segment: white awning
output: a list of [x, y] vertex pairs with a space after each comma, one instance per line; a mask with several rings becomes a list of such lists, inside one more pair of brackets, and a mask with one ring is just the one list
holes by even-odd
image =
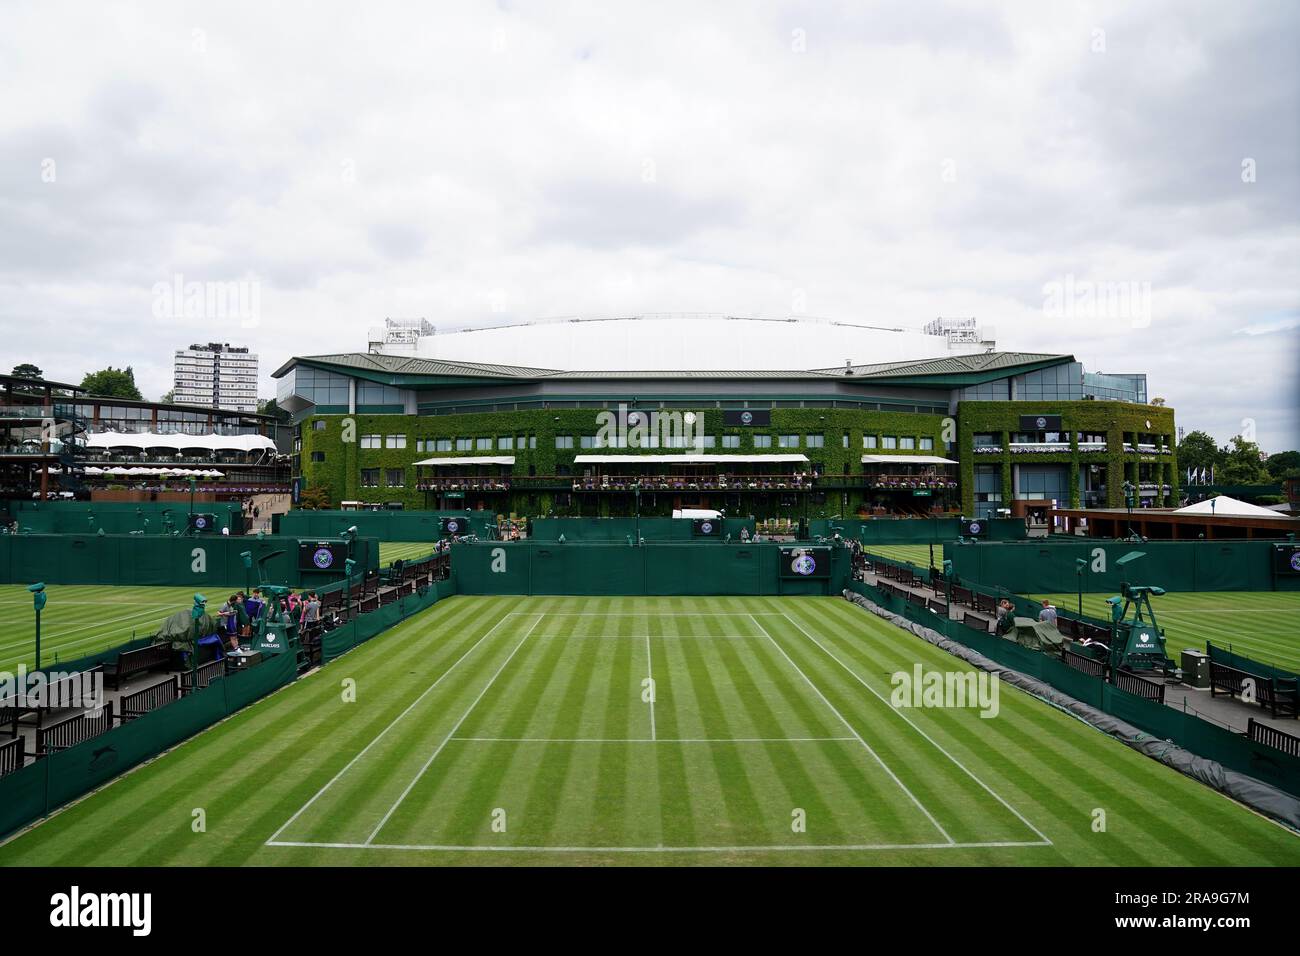
[[956, 464], [958, 462], [937, 456], [917, 455], [862, 455], [861, 464], [903, 464], [926, 465], [947, 465]]
[[1286, 517], [1266, 508], [1238, 500], [1225, 495], [1219, 495], [1192, 505], [1177, 509], [1172, 513], [1187, 515], [1198, 515], [1216, 517], [1258, 517], [1269, 518]]
[[718, 454], [633, 454], [631, 455], [577, 455], [574, 460], [576, 464], [664, 464], [687, 465], [710, 464], [765, 463], [776, 464], [806, 464], [810, 461], [805, 455], [797, 454], [734, 455]]
[[445, 466], [468, 465], [495, 465], [512, 466], [515, 462], [515, 456], [482, 456], [480, 457], [451, 457], [431, 458], [415, 462], [416, 466]]
[[232, 435], [209, 434], [205, 435], [188, 435], [176, 433], [163, 434], [147, 432], [133, 433], [100, 432], [87, 434], [85, 441], [86, 448], [94, 449], [128, 448], [141, 450], [155, 448], [179, 451], [193, 449], [212, 451], [222, 450], [249, 451], [264, 450], [275, 451], [275, 442], [265, 436], [248, 434]]

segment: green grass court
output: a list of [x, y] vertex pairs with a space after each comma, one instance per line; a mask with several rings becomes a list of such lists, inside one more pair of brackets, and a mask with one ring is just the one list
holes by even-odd
[[[909, 544], [907, 545], [871, 545], [864, 549], [867, 553], [895, 561], [908, 562], [921, 568], [928, 568], [930, 564], [930, 546], [926, 544]], [[935, 565], [941, 567], [943, 559], [942, 544], [934, 544], [934, 551]]]
[[[889, 675], [914, 668], [966, 672], [961, 662], [837, 598], [547, 598], [459, 596], [447, 599], [0, 846], [0, 865], [375, 865], [588, 863], [773, 863], [947, 865], [1300, 865], [1300, 837], [1028, 696], [1001, 685], [999, 713], [987, 720], [970, 708], [894, 709]], [[206, 811], [206, 833], [191, 830], [195, 808]], [[1105, 833], [1092, 829], [1098, 810], [1106, 813]], [[355, 681], [355, 703], [344, 699], [349, 681]], [[806, 830], [791, 827], [801, 812]]]
[[[1177, 661], [1185, 647], [1203, 650], [1207, 639], [1217, 646], [1231, 646], [1236, 653], [1295, 672], [1300, 671], [1300, 592], [1178, 592], [1151, 599], [1159, 623], [1166, 632], [1168, 654]], [[1107, 594], [1083, 594], [1084, 613], [1108, 620]], [[1069, 610], [1078, 609], [1078, 594], [1029, 595], [1040, 600], [1046, 596], [1057, 606]]]
[[[190, 607], [195, 589], [186, 587], [147, 587], [51, 585], [47, 589], [50, 601], [42, 614], [42, 663], [48, 667], [57, 660], [68, 661], [119, 645], [135, 637], [152, 636], [167, 615]], [[21, 662], [30, 668], [34, 665], [34, 615], [31, 595], [23, 585], [0, 585], [0, 670], [14, 671]], [[203, 591], [213, 609], [243, 584], [216, 590], [209, 588]]]
[[396, 560], [410, 560], [426, 557], [434, 551], [434, 542], [380, 542], [379, 553], [380, 566], [384, 566]]

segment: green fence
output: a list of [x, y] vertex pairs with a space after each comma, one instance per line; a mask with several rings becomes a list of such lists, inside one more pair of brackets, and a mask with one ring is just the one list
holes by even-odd
[[741, 531], [746, 528], [752, 536], [755, 532], [756, 522], [749, 518], [723, 518], [720, 537], [697, 536], [693, 531], [693, 519], [658, 517], [625, 518], [587, 518], [561, 517], [534, 519], [530, 526], [530, 539], [542, 542], [555, 542], [562, 534], [567, 542], [602, 542], [626, 544], [628, 540], [638, 540], [638, 536], [648, 542], [676, 541], [681, 542], [719, 543], [729, 534], [733, 541], [739, 540]]
[[[1017, 543], [944, 543], [944, 557], [952, 561], [954, 574], [963, 580], [1023, 593], [1076, 592], [1080, 583], [1075, 561], [1081, 559], [1086, 563], [1081, 582], [1085, 593], [1119, 593], [1120, 582], [1154, 585], [1173, 591], [1300, 590], [1300, 575], [1274, 575], [1272, 541], [1150, 541], [1142, 543], [1080, 538], [1068, 543], [1057, 538]], [[1119, 559], [1136, 552], [1142, 555], [1121, 565]]]
[[[187, 526], [190, 509], [188, 502], [99, 502], [69, 501], [25, 502], [8, 502], [8, 516], [18, 522], [20, 533], [27, 531], [39, 534], [93, 534], [102, 529], [106, 534], [127, 534], [142, 532], [148, 535], [162, 535], [168, 533], [167, 523], [169, 517], [172, 531], [183, 531]], [[194, 512], [198, 514], [212, 514], [216, 516], [216, 533], [220, 534], [222, 528], [229, 528], [232, 535], [239, 535], [245, 530], [241, 505], [225, 502], [195, 501]]]
[[[321, 586], [342, 578], [342, 569], [332, 573], [298, 571], [298, 541], [297, 537], [203, 535], [174, 537], [134, 535], [19, 535], [0, 535], [0, 584], [28, 584], [40, 581], [49, 584], [151, 586], [236, 586], [244, 583], [257, 584], [256, 561], [279, 550], [283, 553], [267, 561], [266, 568], [270, 581], [291, 586]], [[378, 540], [358, 539], [354, 548], [361, 570], [378, 568]], [[239, 554], [251, 551], [255, 569], [248, 573]]]
[[634, 547], [623, 544], [527, 542], [484, 542], [452, 545], [452, 562], [462, 594], [492, 594], [614, 596], [679, 595], [820, 595], [840, 593], [850, 574], [850, 553], [844, 548], [831, 549], [830, 575], [826, 578], [792, 579], [780, 576], [780, 546], [776, 544], [739, 544], [650, 542]]
[[415, 594], [404, 596], [397, 601], [355, 618], [344, 625], [325, 634], [322, 640], [322, 661], [329, 662], [371, 638], [441, 600], [458, 592], [455, 577], [443, 581], [439, 581]]
[[[943, 543], [956, 540], [962, 532], [960, 518], [944, 516], [928, 519], [894, 519], [888, 518], [866, 519], [815, 519], [810, 522], [810, 533], [815, 537], [831, 537], [837, 532], [845, 537], [870, 545]], [[999, 518], [982, 521], [986, 529], [987, 540], [998, 541], [1024, 540], [1027, 536], [1027, 528], [1022, 518]]]
[[413, 511], [403, 510], [380, 511], [302, 510], [293, 510], [278, 518], [278, 533], [287, 536], [316, 537], [334, 537], [345, 529], [355, 526], [362, 537], [372, 537], [382, 541], [437, 541], [441, 536], [441, 518], [446, 517], [468, 518], [475, 532], [484, 536], [488, 528], [496, 527], [496, 514], [490, 511], [442, 510]]
[[296, 663], [292, 653], [266, 659], [262, 664], [217, 680], [204, 689], [67, 750], [43, 758], [26, 767], [0, 779], [0, 837], [10, 833], [158, 754], [295, 679]]
[[1159, 738], [1170, 740], [1191, 752], [1268, 783], [1295, 796], [1300, 796], [1300, 760], [1267, 746], [1249, 741], [1246, 737], [1187, 712], [1138, 697], [1097, 678], [1072, 669], [1053, 656], [1023, 647], [1011, 640], [980, 631], [925, 609], [913, 606], [897, 596], [861, 582], [851, 582], [848, 588], [891, 612], [936, 631], [998, 663], [1038, 679], [1067, 694]]

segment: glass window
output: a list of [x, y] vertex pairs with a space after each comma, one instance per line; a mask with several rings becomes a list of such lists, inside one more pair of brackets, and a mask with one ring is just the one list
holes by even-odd
[[457, 438], [455, 443], [456, 451], [468, 451], [472, 450], [473, 444], [473, 440], [469, 438]]
[[514, 444], [513, 436], [503, 436], [498, 438], [497, 446], [499, 450], [508, 451], [513, 450]]
[[360, 446], [363, 449], [379, 449], [381, 446], [381, 435], [361, 435]]
[[919, 446], [921, 450], [933, 450], [934, 445], [932, 437], [923, 437], [919, 439]]
[[736, 435], [724, 435], [722, 438], [722, 447], [725, 449], [738, 449], [740, 446], [740, 436]]
[[386, 469], [385, 476], [385, 482], [388, 487], [402, 487], [404, 484], [404, 469], [395, 468]]
[[873, 449], [877, 448], [877, 436], [873, 435], [863, 435], [863, 449]]
[[[324, 431], [326, 426], [326, 421], [322, 419], [316, 419], [312, 421], [311, 429], [315, 431]], [[175, 420], [170, 418], [167, 420]]]
[[899, 441], [899, 449], [915, 449], [915, 439], [912, 437], [902, 437]]
[[572, 436], [557, 436], [555, 440], [555, 446], [557, 450], [561, 450], [572, 449], [574, 446], [574, 440]]
[[476, 445], [476, 450], [483, 451], [488, 451], [492, 450], [493, 444], [493, 439], [490, 437], [477, 438]]
[[810, 434], [806, 436], [807, 448], [824, 448], [824, 435], [818, 434]]
[[779, 435], [779, 447], [784, 448], [799, 448], [799, 435]]
[[882, 442], [881, 447], [884, 449], [897, 449], [897, 438], [894, 436], [882, 436], [881, 440]]
[[315, 451], [310, 454], [310, 461], [319, 463], [325, 461], [325, 452]]
[[388, 435], [386, 441], [386, 447], [392, 449], [403, 449], [406, 447], [407, 435]]
[[768, 435], [757, 434], [753, 436], [754, 448], [768, 448], [772, 447], [772, 436]]
[[439, 452], [448, 452], [452, 450], [452, 440], [450, 439], [443, 438], [435, 440], [435, 450]]
[[380, 469], [375, 468], [361, 470], [361, 486], [369, 488], [378, 487], [379, 483], [379, 479]]

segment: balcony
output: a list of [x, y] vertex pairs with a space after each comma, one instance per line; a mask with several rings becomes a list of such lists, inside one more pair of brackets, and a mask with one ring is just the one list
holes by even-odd
[[946, 476], [886, 475], [864, 475], [861, 481], [862, 485], [872, 489], [895, 490], [930, 490], [934, 491], [955, 490], [959, 487], [956, 477]]
[[985, 454], [1001, 454], [1004, 448], [1000, 445], [976, 445], [973, 449], [974, 453], [978, 455]]
[[502, 492], [509, 491], [511, 487], [511, 479], [506, 477], [443, 477], [441, 478], [424, 478], [417, 481], [416, 488], [421, 491], [456, 492], [472, 491], [477, 492]]
[[1067, 442], [1012, 442], [1009, 447], [1013, 454], [1067, 454], [1071, 452], [1071, 444]]
[[815, 485], [813, 476], [784, 474], [780, 475], [738, 475], [586, 476], [570, 479], [572, 491], [579, 492], [643, 493], [704, 491], [747, 492], [809, 490]]

